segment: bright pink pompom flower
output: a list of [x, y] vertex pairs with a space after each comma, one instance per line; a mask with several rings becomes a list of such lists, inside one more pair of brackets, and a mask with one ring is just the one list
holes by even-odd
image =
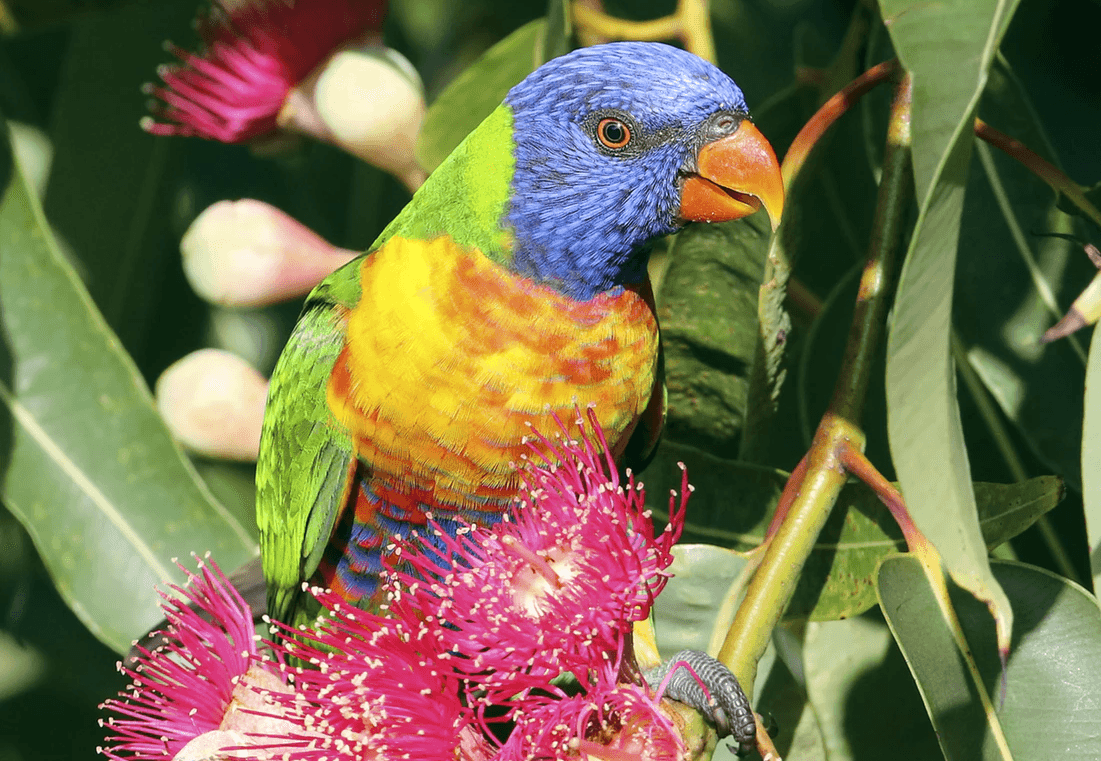
[[623, 486], [594, 416], [590, 413], [591, 434], [579, 418], [580, 440], [551, 441], [539, 436], [542, 449], [533, 444], [532, 449], [543, 462], [523, 471], [526, 495], [506, 521], [490, 528], [472, 527], [453, 538], [439, 530], [435, 539], [443, 557], [422, 539], [400, 543], [400, 556], [415, 573], [398, 572], [389, 589], [408, 599], [430, 619], [444, 623], [438, 633], [455, 666], [487, 702], [502, 702], [548, 684], [549, 680], [568, 670], [584, 682], [591, 670], [601, 668], [616, 655], [634, 622], [644, 619], [667, 579], [672, 545], [680, 535], [689, 488], [685, 480], [679, 505], [671, 498], [669, 526], [658, 535], [644, 504], [644, 494], [632, 478]]
[[201, 56], [170, 44], [169, 49], [183, 63], [163, 65], [158, 72], [166, 86], [147, 85], [147, 92], [164, 102], [153, 111], [163, 121], [143, 120], [143, 128], [156, 135], [198, 136], [228, 143], [240, 143], [275, 130], [282, 110], [292, 89], [304, 80], [339, 47], [380, 27], [386, 11], [386, 0], [214, 0], [209, 16], [199, 22], [199, 31], [207, 46]]
[[[165, 646], [153, 651], [140, 648], [141, 656], [133, 669], [120, 665], [120, 670], [133, 680], [126, 693], [105, 702], [102, 707], [116, 714], [103, 722], [110, 734], [101, 752], [109, 758], [130, 761], [171, 758], [198, 736], [228, 728], [227, 719], [233, 706], [265, 704], [267, 692], [286, 690], [273, 668], [258, 656], [251, 610], [215, 564], [199, 561], [199, 575], [189, 573], [188, 587], [173, 587], [182, 600], [161, 593], [168, 626]], [[267, 729], [268, 725], [245, 718], [245, 723]]]

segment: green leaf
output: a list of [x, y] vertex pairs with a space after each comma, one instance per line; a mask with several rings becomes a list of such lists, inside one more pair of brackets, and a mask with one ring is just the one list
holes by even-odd
[[1096, 330], [1090, 347], [1085, 386], [1085, 414], [1083, 424], [1082, 449], [1082, 475], [1083, 497], [1088, 545], [1090, 552], [1090, 566], [1095, 593], [1101, 586], [1101, 468], [1097, 467], [1101, 459], [1101, 340]]
[[519, 28], [491, 48], [452, 82], [436, 99], [428, 110], [418, 138], [416, 154], [421, 165], [430, 172], [436, 168], [468, 134], [484, 120], [501, 102], [509, 90], [544, 62], [543, 41], [547, 26], [546, 19], [537, 19]]
[[683, 649], [693, 649], [714, 653], [718, 651], [733, 614], [729, 601], [724, 605], [728, 593], [745, 569], [747, 560], [736, 552], [709, 544], [681, 544], [674, 546], [674, 560], [669, 569], [672, 577], [659, 597], [654, 609], [654, 620], [660, 654], [664, 659]]
[[1016, 0], [951, 0], [933, 4], [918, 0], [880, 0], [881, 13], [901, 61], [912, 77], [912, 151], [916, 192], [920, 211], [900, 277], [888, 342], [887, 372], [888, 430], [894, 464], [910, 512], [921, 531], [933, 542], [955, 580], [988, 604], [1000, 630], [999, 643], [1005, 647], [1013, 614], [991, 573], [979, 526], [957, 399], [950, 344], [953, 282], [961, 217], [973, 138], [973, 119], [995, 51], [1016, 7]]
[[[1056, 209], [1052, 190], [1017, 161], [981, 141], [976, 146], [968, 184], [956, 275], [953, 323], [964, 345], [968, 362], [1004, 412], [1045, 465], [1066, 478], [1072, 489], [1080, 488], [1079, 441], [1065, 433], [1079, 426], [1082, 416], [1082, 387], [1086, 354], [1077, 335], [1044, 346], [1038, 338], [1065, 313], [1073, 300], [1095, 272], [1080, 246], [1062, 238], [1034, 236], [1033, 231], [1074, 233], [1074, 221]], [[992, 68], [980, 105], [982, 118], [1025, 144], [1044, 158], [1058, 162], [1025, 91], [1000, 55]]]
[[[1083, 213], [1075, 204], [1069, 201], [1065, 197], [1060, 196], [1058, 202], [1058, 208], [1062, 211], [1068, 214], [1092, 221], [1092, 218]], [[1101, 207], [1101, 182], [1084, 189], [1084, 194], [1089, 201], [1096, 207]]]
[[[953, 584], [948, 593], [958, 621], [958, 630], [941, 609], [917, 558], [909, 555], [888, 558], [881, 566], [878, 583], [883, 609], [921, 691], [928, 712], [937, 731], [945, 757], [951, 761], [975, 761], [979, 759], [1101, 759], [1101, 639], [1101, 612], [1094, 597], [1077, 585], [1047, 571], [1024, 564], [994, 561], [991, 569], [1012, 604], [1015, 615], [1006, 674], [1004, 704], [999, 697], [1002, 673], [990, 619], [985, 607]], [[955, 640], [955, 631], [962, 632], [981, 679], [976, 685]], [[997, 711], [988, 715], [979, 701], [979, 689], [986, 691]], [[1000, 752], [993, 733], [998, 726], [1004, 734], [1008, 752]]]
[[0, 457], [0, 495], [30, 533], [62, 596], [96, 636], [120, 652], [161, 618], [153, 585], [182, 578], [171, 558], [209, 551], [228, 570], [255, 555], [257, 545], [247, 531], [211, 497], [169, 435], [139, 374], [56, 246], [42, 212], [13, 159], [5, 129], [0, 163], [3, 197], [0, 207], [0, 238], [5, 242], [0, 260]]
[[674, 441], [689, 442], [720, 456], [736, 456], [745, 414], [749, 369], [754, 357], [757, 335], [757, 302], [770, 233], [766, 217], [758, 214], [733, 223], [691, 226], [677, 236], [670, 247], [668, 268], [662, 279], [657, 301], [665, 360], [665, 378], [668, 391], [668, 415], [664, 435]]
[[931, 725], [922, 708], [920, 696], [888, 628], [878, 615], [866, 615], [842, 621], [811, 623], [807, 625], [803, 653], [806, 687], [810, 702], [823, 734], [830, 761], [857, 761], [868, 756], [868, 749], [905, 748], [906, 761], [941, 761], [942, 757]]
[[[689, 503], [683, 541], [712, 543], [743, 552], [761, 544], [787, 476], [784, 472], [714, 457], [694, 449], [665, 442], [645, 476], [648, 505], [658, 517], [665, 518], [669, 490], [679, 488], [677, 461], [685, 463], [691, 483], [696, 486]], [[786, 614], [790, 618], [824, 621], [855, 616], [876, 604], [874, 581], [878, 562], [884, 557], [905, 548], [905, 542], [889, 511], [864, 484], [852, 481], [843, 488], [835, 508], [813, 550]], [[1020, 533], [1057, 504], [1064, 494], [1061, 479], [1049, 476], [1011, 485], [974, 483], [980, 525], [985, 547], [995, 547]]]

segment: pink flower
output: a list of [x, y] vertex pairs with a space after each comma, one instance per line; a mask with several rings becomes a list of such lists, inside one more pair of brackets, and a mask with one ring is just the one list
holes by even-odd
[[172, 45], [168, 49], [183, 63], [162, 66], [158, 72], [166, 86], [147, 85], [148, 92], [164, 102], [154, 113], [164, 121], [143, 120], [142, 127], [153, 134], [199, 136], [230, 143], [240, 143], [275, 130], [292, 91], [340, 47], [380, 28], [386, 9], [385, 0], [215, 0], [209, 16], [200, 20], [199, 29], [207, 48], [201, 56]]
[[671, 497], [669, 526], [657, 536], [644, 502], [644, 493], [631, 477], [623, 487], [591, 409], [588, 417], [594, 433], [587, 433], [579, 414], [580, 440], [551, 441], [538, 437], [546, 453], [533, 444], [532, 449], [544, 461], [523, 474], [527, 494], [506, 521], [491, 528], [471, 527], [452, 537], [437, 529], [436, 539], [401, 542], [400, 556], [414, 573], [399, 571], [388, 583], [392, 593], [408, 596], [430, 618], [444, 623], [438, 635], [455, 658], [453, 667], [478, 686], [486, 702], [499, 702], [545, 684], [567, 670], [584, 681], [591, 669], [602, 668], [619, 650], [634, 621], [646, 618], [655, 597], [667, 581], [671, 547], [680, 534], [689, 488], [685, 480], [679, 507]]
[[216, 565], [199, 561], [199, 575], [189, 574], [187, 588], [171, 587], [183, 597], [178, 600], [162, 593], [164, 610], [169, 624], [166, 644], [153, 652], [140, 647], [141, 657], [133, 668], [119, 667], [133, 680], [127, 691], [101, 706], [117, 715], [101, 723], [111, 732], [100, 752], [112, 759], [143, 760], [173, 758], [190, 745], [215, 750], [251, 745], [250, 735], [286, 732], [292, 727], [277, 711], [271, 696], [290, 691], [260, 657], [256, 645], [251, 611]]
[[290, 740], [279, 749], [289, 760], [314, 761], [337, 758], [390, 760], [410, 758], [483, 760], [489, 756], [489, 746], [472, 721], [473, 713], [461, 700], [459, 679], [442, 653], [435, 626], [418, 620], [417, 610], [397, 605], [395, 616], [386, 617], [349, 607], [336, 594], [314, 590], [329, 615], [314, 632], [298, 632], [284, 644], [285, 654], [308, 665], [293, 672], [298, 694], [284, 698], [305, 728], [311, 732], [298, 744]]
[[509, 761], [587, 759], [603, 759], [607, 761], [677, 761], [685, 756], [685, 746], [676, 727], [660, 707], [660, 701], [646, 686], [615, 683], [616, 669], [609, 667], [598, 671], [596, 682], [585, 693], [571, 696], [531, 696], [512, 714], [516, 725], [494, 761]]

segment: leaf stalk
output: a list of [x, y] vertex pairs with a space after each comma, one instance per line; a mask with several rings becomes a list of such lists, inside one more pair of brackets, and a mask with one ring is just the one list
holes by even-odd
[[[769, 541], [761, 564], [751, 581], [718, 656], [751, 696], [757, 665], [796, 588], [802, 569], [848, 477], [847, 461], [867, 477], [877, 476], [882, 483], [887, 482], [862, 455], [866, 439], [859, 422], [891, 290], [894, 254], [900, 242], [906, 210], [910, 205], [913, 186], [910, 159], [910, 127], [911, 87], [908, 75], [897, 86], [889, 123], [882, 178], [871, 238], [843, 364], [829, 411], [822, 418], [808, 453], [794, 473], [784, 495], [794, 494], [790, 507]], [[876, 77], [895, 71], [893, 65], [881, 68]], [[871, 77], [862, 76], [864, 88]], [[838, 101], [847, 109], [852, 102]]]

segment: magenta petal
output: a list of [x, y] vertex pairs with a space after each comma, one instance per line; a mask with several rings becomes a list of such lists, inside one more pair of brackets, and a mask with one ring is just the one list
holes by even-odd
[[160, 74], [168, 88], [155, 88], [153, 93], [169, 106], [154, 112], [167, 122], [145, 123], [143, 128], [154, 134], [196, 135], [229, 143], [243, 142], [276, 129], [278, 115], [290, 91], [340, 46], [381, 25], [386, 9], [384, 0], [234, 0], [215, 0], [213, 12], [199, 25], [207, 44], [203, 55], [191, 53], [169, 44], [168, 48], [183, 62], [179, 66], [162, 67]]

